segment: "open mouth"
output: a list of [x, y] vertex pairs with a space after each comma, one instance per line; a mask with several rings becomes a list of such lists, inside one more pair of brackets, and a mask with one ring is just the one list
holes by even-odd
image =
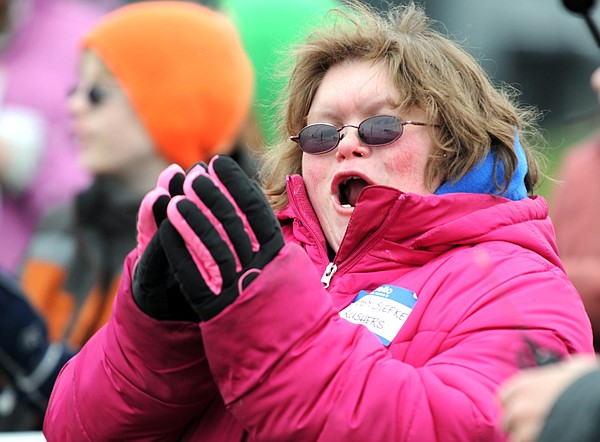
[[355, 206], [359, 195], [363, 188], [369, 185], [364, 179], [356, 177], [350, 177], [344, 181], [339, 184], [338, 193], [339, 191], [339, 199], [341, 206], [347, 208], [351, 208]]

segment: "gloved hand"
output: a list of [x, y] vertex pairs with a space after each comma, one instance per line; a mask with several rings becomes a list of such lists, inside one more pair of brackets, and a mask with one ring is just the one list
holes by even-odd
[[[132, 284], [132, 290], [135, 302], [141, 310], [155, 319], [199, 322], [199, 318], [184, 298], [171, 272], [157, 230], [166, 217], [167, 205], [173, 196], [183, 194], [183, 184], [185, 177], [185, 172], [177, 164], [172, 164], [159, 175], [157, 186], [144, 197], [140, 206], [137, 223], [137, 241], [138, 261], [135, 268]], [[202, 164], [194, 167], [202, 168]]]
[[197, 169], [187, 175], [184, 185], [184, 196], [173, 197], [167, 208], [168, 220], [160, 226], [159, 234], [170, 265], [183, 293], [191, 306], [203, 321], [211, 319], [232, 303], [238, 296], [277, 254], [285, 244], [279, 223], [260, 188], [240, 168], [230, 157], [218, 156], [211, 161], [208, 171]]
[[74, 356], [74, 352], [61, 344], [48, 342], [46, 323], [35, 310], [21, 290], [16, 280], [5, 272], [0, 272], [0, 368], [9, 378], [12, 385], [40, 410], [45, 410], [53, 385], [60, 370], [70, 357]]

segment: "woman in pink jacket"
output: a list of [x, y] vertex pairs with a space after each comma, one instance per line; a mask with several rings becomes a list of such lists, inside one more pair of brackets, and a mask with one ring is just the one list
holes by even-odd
[[48, 441], [160, 440], [165, 441], [504, 441], [498, 421], [497, 386], [520, 368], [574, 353], [592, 351], [590, 326], [581, 301], [560, 264], [545, 199], [531, 195], [540, 173], [530, 150], [517, 136], [527, 134], [529, 118], [504, 92], [495, 90], [478, 65], [452, 42], [432, 30], [422, 8], [411, 4], [394, 8], [385, 18], [356, 3], [333, 15], [297, 49], [283, 113], [285, 132], [292, 137], [269, 151], [263, 182], [267, 197], [225, 156], [185, 171], [174, 165], [163, 172], [156, 188], [145, 197], [138, 216], [138, 247], [126, 259], [123, 279], [111, 319], [63, 369], [53, 392], [43, 429]]

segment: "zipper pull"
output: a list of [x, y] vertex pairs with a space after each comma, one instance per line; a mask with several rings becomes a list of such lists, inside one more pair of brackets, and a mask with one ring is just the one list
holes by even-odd
[[330, 262], [327, 266], [323, 275], [321, 279], [321, 281], [324, 285], [325, 288], [328, 288], [331, 280], [337, 270], [337, 265], [332, 262]]

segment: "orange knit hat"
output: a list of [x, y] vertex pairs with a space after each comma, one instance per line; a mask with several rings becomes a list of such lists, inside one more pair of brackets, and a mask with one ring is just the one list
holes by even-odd
[[188, 2], [160, 0], [135, 3], [118, 8], [107, 15], [84, 37], [83, 47], [92, 50], [103, 60], [124, 89], [142, 121], [163, 155], [170, 161], [180, 164], [184, 169], [199, 161], [206, 161], [222, 143], [234, 141], [250, 107], [254, 79], [251, 64], [233, 24], [223, 15], [204, 6]]

